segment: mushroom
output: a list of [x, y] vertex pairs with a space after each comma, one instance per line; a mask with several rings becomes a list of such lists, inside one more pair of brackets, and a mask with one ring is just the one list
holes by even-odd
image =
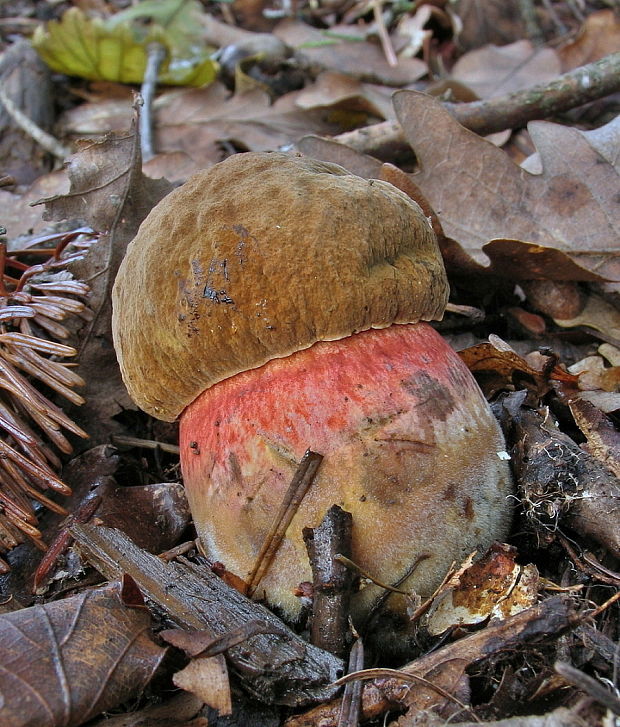
[[[144, 411], [169, 422], [180, 417], [181, 469], [195, 525], [209, 556], [246, 580], [303, 453], [309, 447], [325, 457], [257, 591], [291, 618], [301, 609], [294, 588], [311, 577], [301, 529], [316, 526], [334, 503], [353, 513], [353, 561], [383, 582], [396, 582], [420, 558], [418, 566], [402, 587], [428, 596], [454, 561], [505, 536], [509, 524], [511, 480], [501, 432], [475, 380], [455, 352], [426, 321], [442, 318], [449, 288], [434, 233], [418, 205], [390, 183], [359, 178], [336, 165], [284, 153], [243, 153], [199, 173], [162, 200], [143, 222], [121, 265], [113, 293], [113, 332], [119, 362], [129, 394]], [[353, 595], [353, 614], [362, 618], [381, 591], [371, 585]], [[393, 595], [389, 602], [396, 610], [404, 605]]]

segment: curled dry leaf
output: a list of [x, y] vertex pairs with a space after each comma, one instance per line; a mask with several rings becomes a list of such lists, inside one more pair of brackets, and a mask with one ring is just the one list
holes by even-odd
[[133, 128], [129, 132], [108, 135], [101, 140], [82, 143], [78, 152], [67, 161], [66, 167], [71, 186], [68, 194], [45, 199], [47, 219], [86, 218], [92, 228], [102, 232], [99, 241], [82, 260], [74, 264], [72, 271], [78, 278], [90, 281], [92, 291], [90, 303], [95, 316], [84, 333], [79, 358], [80, 370], [85, 381], [84, 396], [86, 403], [78, 415], [88, 426], [90, 435], [95, 442], [106, 441], [110, 433], [120, 426], [111, 418], [125, 408], [133, 408], [122, 383], [111, 338], [111, 287], [127, 245], [150, 210], [172, 187], [166, 180], [152, 180], [142, 175], [139, 139]]
[[212, 708], [218, 711], [221, 716], [232, 714], [232, 705], [228, 672], [224, 656], [220, 654], [212, 657], [201, 657], [193, 659], [184, 669], [174, 674], [173, 681], [176, 686], [197, 696]]
[[[516, 165], [505, 153], [459, 124], [438, 101], [424, 94], [411, 91], [399, 91], [394, 97], [395, 109], [405, 135], [414, 150], [421, 167], [414, 180], [437, 213], [447, 236], [454, 239], [484, 270], [513, 279], [604, 280], [620, 281], [620, 258], [616, 241], [620, 238], [618, 187], [618, 172], [587, 141], [577, 130], [547, 122], [531, 122], [528, 128], [542, 159], [543, 174], [531, 175]], [[486, 269], [487, 257], [492, 261]]]
[[502, 46], [490, 45], [470, 51], [459, 58], [452, 69], [451, 77], [465, 84], [475, 92], [479, 98], [488, 98], [508, 94], [529, 86], [554, 80], [561, 72], [561, 64], [555, 51], [551, 48], [541, 47], [535, 48], [529, 40], [521, 40]]
[[534, 368], [497, 336], [491, 335], [488, 343], [480, 343], [460, 351], [459, 355], [468, 367], [475, 375], [478, 382], [488, 398], [492, 397], [499, 390], [519, 383], [533, 389], [541, 395], [550, 389], [550, 380], [560, 381], [573, 385], [577, 383], [578, 377], [565, 371], [549, 359], [552, 365], [549, 370], [541, 370]]
[[0, 676], [0, 724], [14, 727], [24, 727], [32, 725], [39, 727], [73, 727], [140, 694], [159, 666], [166, 652], [149, 638], [150, 617], [146, 611], [125, 608], [119, 597], [118, 585], [112, 585], [49, 604], [24, 609], [0, 617], [0, 639], [3, 645], [3, 666]]
[[563, 72], [597, 60], [609, 54], [620, 50], [620, 20], [613, 9], [605, 9], [597, 12], [590, 13], [585, 20], [578, 34], [558, 49], [558, 53], [561, 59]]
[[520, 566], [515, 562], [516, 550], [504, 544], [496, 543], [489, 549], [485, 555], [459, 574], [457, 584], [451, 585], [437, 595], [428, 613], [426, 626], [432, 635], [438, 635], [455, 626], [477, 624], [492, 618], [504, 619], [534, 605], [538, 595], [538, 572], [534, 565]]

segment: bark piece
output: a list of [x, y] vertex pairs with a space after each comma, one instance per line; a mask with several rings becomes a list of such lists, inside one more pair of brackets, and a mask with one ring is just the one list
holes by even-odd
[[207, 568], [200, 568], [185, 560], [179, 563], [166, 563], [138, 548], [127, 536], [113, 529], [77, 524], [70, 529], [82, 552], [92, 565], [109, 579], [118, 578], [123, 572], [131, 575], [147, 598], [164, 609], [176, 624], [186, 628], [211, 631], [214, 636], [219, 636], [252, 620], [259, 620], [274, 624], [277, 633], [256, 635], [249, 640], [227, 651], [228, 664], [237, 672], [242, 683], [264, 702], [298, 706], [329, 698], [337, 690], [330, 685], [345, 669], [340, 659], [303, 641], [291, 631], [271, 612], [228, 586]]
[[593, 538], [607, 549], [616, 557], [620, 557], [620, 480], [598, 460], [582, 449], [569, 437], [558, 429], [548, 415], [544, 418], [536, 411], [522, 407], [513, 411], [511, 431], [507, 438], [517, 442], [512, 452], [515, 477], [522, 491], [522, 498], [528, 517], [548, 529], [554, 530], [562, 517], [575, 530], [583, 535]]

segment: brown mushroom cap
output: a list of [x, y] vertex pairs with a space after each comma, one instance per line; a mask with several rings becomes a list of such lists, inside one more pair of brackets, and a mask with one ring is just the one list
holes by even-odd
[[113, 291], [113, 328], [116, 350], [128, 392], [141, 408], [159, 419], [172, 421], [203, 391], [224, 379], [324, 341], [341, 339], [367, 329], [442, 318], [449, 288], [434, 233], [418, 204], [387, 182], [359, 178], [336, 165], [284, 153], [241, 153], [195, 176], [161, 201], [143, 222], [122, 263]]

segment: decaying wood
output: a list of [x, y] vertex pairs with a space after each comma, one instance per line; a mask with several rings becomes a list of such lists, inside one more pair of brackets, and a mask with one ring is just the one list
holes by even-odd
[[[576, 107], [620, 91], [620, 51], [609, 55], [597, 61], [573, 70], [546, 84], [541, 84], [501, 97], [461, 104], [445, 103], [444, 105], [463, 126], [481, 135], [485, 135], [505, 130], [523, 127], [531, 120], [546, 119]], [[336, 136], [332, 140], [361, 152], [389, 159], [394, 157], [390, 155], [406, 146], [399, 121], [386, 121], [369, 127], [365, 127]]]
[[554, 666], [555, 671], [563, 677], [568, 683], [573, 685], [587, 694], [600, 704], [617, 715], [620, 715], [620, 700], [609, 687], [604, 686], [602, 682], [586, 674], [580, 670], [565, 662], [557, 662]]
[[[523, 646], [525, 643], [537, 641], [568, 628], [576, 623], [577, 617], [572, 608], [570, 600], [562, 596], [556, 596], [505, 620], [491, 624], [484, 629], [419, 658], [404, 667], [401, 671], [425, 677], [444, 663], [453, 660], [464, 661], [470, 666], [493, 654]], [[388, 710], [402, 708], [407, 701], [411, 685], [404, 681], [392, 678], [368, 681], [362, 692], [362, 719], [369, 719], [379, 716]], [[314, 708], [304, 714], [290, 718], [286, 723], [286, 727], [337, 727], [341, 704], [341, 698]]]
[[[361, 699], [363, 684], [361, 680], [356, 680], [346, 684], [342, 699], [338, 727], [358, 727], [361, 708]], [[364, 646], [361, 638], [358, 638], [353, 645], [349, 653], [348, 672], [351, 673], [363, 669], [364, 663]]]
[[343, 658], [351, 641], [351, 631], [349, 623], [349, 608], [352, 584], [352, 572], [344, 565], [334, 558], [339, 554], [351, 558], [352, 515], [334, 504], [329, 510], [317, 528], [304, 528], [303, 535], [308, 552], [313, 575], [313, 604], [311, 626], [311, 639], [312, 643]]
[[536, 411], [523, 407], [510, 407], [510, 422], [511, 438], [518, 443], [512, 452], [514, 469], [522, 494], [527, 515], [554, 530], [562, 517], [576, 531], [599, 542], [616, 557], [620, 557], [620, 480], [598, 460], [578, 446], [572, 439], [557, 428], [550, 417], [545, 418]]
[[430, 712], [419, 715], [411, 721], [400, 720], [394, 724], [400, 727], [447, 727], [482, 727], [519, 727], [587, 727], [587, 723], [575, 712], [562, 707], [544, 715], [534, 715], [522, 716], [483, 723], [471, 721], [463, 722], [448, 722], [444, 719]]
[[113, 580], [126, 573], [132, 577], [146, 598], [164, 610], [173, 622], [182, 627], [210, 631], [216, 638], [251, 621], [263, 621], [272, 625], [275, 633], [255, 635], [243, 644], [229, 648], [226, 656], [230, 667], [237, 673], [241, 683], [263, 702], [298, 706], [328, 699], [337, 691], [331, 684], [344, 672], [344, 663], [334, 656], [302, 640], [268, 609], [251, 601], [225, 583], [208, 568], [201, 568], [187, 561], [168, 563], [136, 546], [126, 535], [115, 529], [75, 523], [70, 530], [87, 561], [107, 578]]

